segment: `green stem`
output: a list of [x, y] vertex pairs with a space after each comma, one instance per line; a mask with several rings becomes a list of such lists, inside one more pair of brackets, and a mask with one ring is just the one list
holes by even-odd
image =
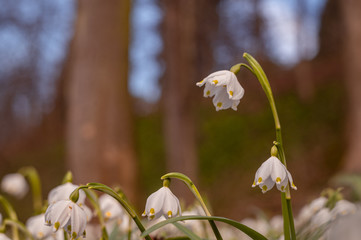
[[293, 212], [292, 211], [291, 199], [288, 199], [286, 196], [286, 202], [288, 210], [289, 217], [290, 223], [290, 229], [291, 235], [291, 239], [296, 239], [296, 234], [294, 224]]
[[[248, 53], [244, 53], [243, 56], [250, 64], [253, 70], [252, 72], [255, 74], [261, 85], [268, 99], [271, 109], [274, 120], [276, 135], [276, 139], [277, 143], [276, 145], [279, 152], [279, 158], [282, 163], [287, 167], [285, 155], [283, 147], [282, 137], [281, 126], [277, 111], [276, 106], [270, 84], [266, 75], [259, 63], [250, 55]], [[282, 211], [284, 222], [284, 226], [285, 240], [289, 239], [290, 236], [292, 240], [295, 240], [295, 231], [292, 210], [290, 200], [291, 202], [291, 196], [290, 194], [289, 183], [286, 188], [286, 193], [281, 193], [282, 202], [281, 200], [282, 206]]]
[[[141, 222], [140, 219], [128, 202], [126, 201], [117, 193], [114, 190], [107, 186], [99, 183], [88, 183], [87, 185], [83, 185], [74, 190], [72, 194], [71, 194], [69, 198], [71, 199], [76, 198], [76, 195], [79, 195], [78, 191], [83, 188], [93, 189], [107, 194], [111, 196], [117, 200], [128, 213], [131, 217], [137, 226], [139, 230], [143, 233], [145, 230], [145, 228]], [[144, 237], [146, 238], [144, 239], [151, 240], [150, 236], [148, 235]]]
[[42, 190], [40, 178], [38, 173], [34, 167], [24, 167], [19, 170], [19, 174], [20, 172], [28, 181], [30, 185], [32, 192], [33, 203], [33, 207], [35, 215], [41, 214], [43, 205], [42, 204]]
[[[212, 216], [198, 190], [190, 178], [185, 175], [181, 173], [175, 172], [171, 172], [173, 173], [168, 173], [162, 176], [161, 179], [161, 180], [165, 180], [170, 178], [174, 178], [178, 179], [182, 181], [187, 185], [190, 190], [194, 195], [201, 205], [201, 206], [208, 217]], [[213, 220], [209, 220], [210, 225], [217, 239], [217, 240], [221, 240], [223, 239], [214, 221]]]
[[[3, 208], [8, 216], [10, 220], [17, 221], [18, 221], [17, 215], [14, 209], [10, 203], [1, 195], [0, 196], [0, 203], [2, 204]], [[15, 240], [19, 240], [19, 234], [17, 226], [13, 225], [12, 226], [12, 239]]]
[[14, 227], [12, 228], [17, 228], [21, 230], [29, 239], [34, 240], [33, 236], [32, 235], [28, 230], [24, 224], [17, 220], [9, 219], [5, 219], [4, 221], [4, 225], [8, 225]]
[[284, 234], [285, 240], [290, 240], [290, 224], [288, 210], [286, 200], [285, 193], [281, 193], [282, 212], [283, 220]]

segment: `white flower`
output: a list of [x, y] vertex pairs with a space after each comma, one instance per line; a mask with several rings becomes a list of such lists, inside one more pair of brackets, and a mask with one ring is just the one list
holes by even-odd
[[43, 239], [48, 237], [48, 236], [52, 235], [52, 228], [44, 224], [44, 214], [40, 214], [29, 218], [26, 223], [26, 226], [29, 231], [35, 239]]
[[319, 211], [323, 208], [324, 208], [327, 201], [327, 198], [323, 197], [319, 197], [314, 200], [309, 204], [303, 207], [300, 212], [297, 219], [296, 220], [296, 225], [300, 226], [306, 223]]
[[274, 187], [275, 182], [278, 190], [284, 192], [289, 181], [292, 188], [296, 190], [298, 188], [294, 185], [292, 177], [290, 173], [277, 157], [272, 156], [262, 164], [257, 171], [255, 175], [255, 179], [252, 187], [259, 186], [262, 190], [263, 194]]
[[354, 214], [357, 210], [357, 206], [354, 204], [346, 200], [338, 200], [334, 208], [331, 211], [331, 212], [333, 219], [334, 219], [340, 216], [345, 215]]
[[330, 223], [332, 219], [331, 220], [332, 216], [331, 211], [327, 208], [323, 208], [315, 214], [311, 219], [311, 221], [310, 225], [312, 229], [316, 229], [326, 224]]
[[53, 230], [54, 232], [61, 228], [67, 231], [71, 238], [72, 239], [76, 239], [81, 236], [85, 237], [85, 230], [87, 222], [87, 215], [83, 209], [79, 205], [75, 203], [70, 200], [60, 200], [49, 206], [45, 214], [45, 221], [47, 225], [53, 226]]
[[0, 240], [12, 240], [3, 233], [0, 233]]
[[[51, 190], [48, 195], [48, 200], [49, 204], [55, 203], [56, 202], [60, 200], [68, 200], [70, 195], [78, 186], [68, 182], [68, 183], [63, 184], [56, 187]], [[77, 202], [78, 203], [84, 203], [86, 197], [84, 192], [82, 191], [84, 190], [79, 190], [79, 198]]]
[[106, 220], [120, 219], [123, 217], [124, 213], [123, 209], [120, 203], [115, 199], [109, 195], [107, 194], [103, 194], [103, 195], [99, 197], [99, 205], [104, 218]]
[[226, 70], [221, 70], [223, 71], [218, 71], [211, 74], [195, 85], [202, 87], [205, 83], [204, 93], [204, 97], [213, 97], [213, 103], [217, 111], [223, 109], [227, 109], [231, 107], [233, 110], [237, 110], [237, 107], [240, 101], [244, 94], [244, 90], [238, 81], [236, 76], [233, 72]]
[[12, 174], [8, 174], [3, 177], [1, 184], [1, 189], [5, 192], [17, 198], [23, 198], [28, 191], [28, 185], [23, 175], [22, 175], [18, 173], [14, 173]]
[[148, 220], [156, 219], [163, 215], [165, 218], [169, 218], [174, 216], [181, 215], [181, 210], [179, 201], [177, 197], [173, 194], [169, 188], [164, 186], [157, 191], [150, 195], [147, 200], [145, 210], [142, 216], [148, 216]]

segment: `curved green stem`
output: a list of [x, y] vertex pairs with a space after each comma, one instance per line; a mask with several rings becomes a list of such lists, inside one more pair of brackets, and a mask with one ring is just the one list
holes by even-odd
[[29, 239], [34, 240], [34, 239], [32, 235], [28, 230], [24, 224], [17, 220], [9, 219], [5, 219], [4, 221], [4, 225], [7, 225], [20, 229]]
[[[140, 219], [131, 206], [127, 201], [111, 188], [103, 184], [97, 183], [88, 183], [87, 185], [83, 185], [74, 190], [72, 194], [71, 194], [69, 198], [73, 201], [74, 198], [75, 200], [78, 194], [79, 196], [79, 190], [83, 188], [93, 189], [107, 194], [111, 196], [118, 201], [131, 217], [137, 226], [139, 230], [143, 233], [145, 230], [145, 228], [142, 223]], [[144, 237], [146, 238], [144, 239], [151, 240], [150, 236], [148, 235]]]
[[[3, 207], [3, 208], [8, 216], [10, 220], [17, 221], [18, 221], [17, 215], [14, 209], [10, 203], [1, 195], [0, 196], [0, 202]], [[15, 240], [19, 240], [19, 234], [17, 226], [13, 225], [12, 228], [12, 239]]]
[[[282, 137], [281, 126], [277, 111], [276, 106], [271, 88], [267, 77], [265, 73], [259, 63], [248, 53], [244, 53], [243, 56], [249, 63], [253, 69], [252, 73], [253, 72], [259, 81], [268, 99], [271, 109], [274, 120], [276, 135], [276, 145], [279, 152], [278, 156], [281, 162], [287, 167], [285, 155], [283, 147]], [[283, 193], [281, 194], [282, 202], [281, 200], [282, 206], [282, 211], [284, 222], [284, 226], [285, 238], [286, 240], [291, 239], [296, 239], [295, 231], [294, 227], [292, 210], [291, 205], [291, 197], [290, 192], [289, 185], [287, 185], [285, 194]]]
[[[190, 190], [194, 195], [201, 205], [201, 206], [208, 217], [212, 216], [205, 203], [198, 190], [190, 178], [185, 175], [181, 173], [175, 172], [171, 172], [173, 173], [168, 173], [162, 176], [161, 179], [161, 180], [165, 180], [170, 178], [174, 178], [178, 179], [182, 181], [187, 185]], [[214, 221], [213, 220], [209, 220], [209, 222], [216, 237], [219, 240], [223, 239]]]
[[19, 174], [20, 172], [28, 181], [30, 185], [32, 192], [33, 204], [34, 212], [36, 215], [41, 213], [43, 205], [42, 204], [42, 190], [40, 178], [38, 173], [34, 167], [24, 167], [19, 170]]

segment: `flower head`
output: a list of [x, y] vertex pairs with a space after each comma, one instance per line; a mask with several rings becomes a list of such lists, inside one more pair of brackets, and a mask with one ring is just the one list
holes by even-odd
[[85, 230], [87, 222], [87, 215], [85, 211], [77, 204], [69, 200], [59, 200], [49, 206], [45, 214], [45, 220], [46, 224], [53, 227], [53, 231], [56, 232], [60, 227], [67, 231], [71, 238], [72, 239], [76, 239], [81, 236], [85, 237]]
[[103, 194], [99, 199], [99, 205], [102, 213], [105, 220], [122, 219], [124, 212], [122, 208], [122, 207], [118, 201], [109, 195], [107, 194]]
[[[60, 200], [68, 200], [70, 195], [78, 186], [68, 182], [68, 183], [63, 184], [56, 187], [51, 190], [48, 195], [48, 200], [49, 204], [55, 203], [56, 202]], [[77, 202], [78, 203], [84, 203], [86, 197], [84, 192], [82, 191], [84, 190], [79, 190], [79, 198]]]
[[52, 234], [52, 230], [50, 226], [44, 225], [44, 214], [40, 214], [29, 218], [26, 223], [26, 226], [29, 231], [34, 238], [37, 239], [42, 239], [46, 238]]
[[294, 185], [292, 177], [290, 173], [277, 157], [272, 156], [262, 164], [257, 171], [255, 175], [255, 179], [252, 187], [259, 186], [262, 190], [263, 194], [269, 190], [272, 189], [275, 184], [280, 191], [284, 192], [289, 181], [292, 188], [296, 190], [298, 188]]
[[240, 101], [244, 94], [244, 90], [238, 81], [236, 76], [233, 72], [226, 70], [221, 70], [223, 71], [218, 71], [211, 74], [195, 85], [201, 87], [205, 84], [204, 93], [204, 97], [213, 97], [213, 103], [217, 111], [224, 109], [232, 108], [233, 110], [237, 110], [237, 107]]
[[181, 215], [181, 211], [180, 204], [178, 199], [171, 191], [168, 187], [164, 186], [157, 191], [150, 195], [147, 200], [145, 210], [142, 216], [148, 216], [149, 221], [150, 220], [159, 218], [160, 216], [164, 216], [165, 218], [169, 218], [175, 216]]
[[1, 189], [5, 192], [17, 198], [21, 198], [25, 196], [25, 195], [28, 191], [28, 185], [23, 175], [22, 175], [18, 173], [14, 173], [12, 174], [8, 174], [3, 177], [1, 184]]

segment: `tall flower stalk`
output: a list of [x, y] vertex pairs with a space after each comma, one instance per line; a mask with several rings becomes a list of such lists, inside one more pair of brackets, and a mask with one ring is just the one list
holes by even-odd
[[[243, 56], [249, 63], [251, 67], [247, 65], [243, 64], [238, 64], [231, 68], [234, 73], [238, 72], [241, 66], [245, 67], [249, 70], [256, 76], [262, 87], [266, 95], [269, 102], [274, 120], [276, 136], [276, 140], [274, 143], [277, 148], [278, 152], [278, 157], [283, 165], [287, 167], [286, 162], [285, 154], [283, 146], [281, 126], [276, 106], [270, 84], [266, 75], [259, 63], [248, 53], [244, 53]], [[284, 223], [284, 232], [285, 240], [295, 240], [296, 238], [292, 209], [291, 202], [291, 197], [289, 183], [286, 187], [286, 191], [281, 193], [282, 212]]]

